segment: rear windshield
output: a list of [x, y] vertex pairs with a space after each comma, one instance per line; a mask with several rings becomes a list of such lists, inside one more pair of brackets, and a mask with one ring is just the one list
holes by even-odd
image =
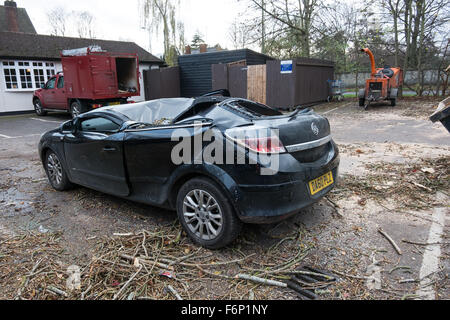
[[270, 116], [278, 116], [283, 114], [280, 112], [265, 105], [250, 101], [244, 100], [238, 100], [236, 101], [232, 101], [223, 105], [223, 107], [229, 109], [230, 111], [239, 113], [239, 114], [248, 118], [258, 118]]

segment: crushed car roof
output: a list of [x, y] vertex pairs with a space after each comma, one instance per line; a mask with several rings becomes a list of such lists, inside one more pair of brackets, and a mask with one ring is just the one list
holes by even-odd
[[132, 121], [148, 123], [153, 123], [165, 119], [173, 119], [189, 108], [195, 100], [191, 98], [164, 98], [166, 99], [161, 99], [132, 104], [121, 105], [103, 108], [106, 111], [112, 111], [124, 115]]

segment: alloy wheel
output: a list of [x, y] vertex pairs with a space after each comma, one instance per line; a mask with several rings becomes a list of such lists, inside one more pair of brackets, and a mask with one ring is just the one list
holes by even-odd
[[36, 113], [39, 115], [40, 114], [42, 114], [42, 110], [43, 112], [41, 104], [39, 100], [36, 100], [34, 104]]
[[62, 166], [60, 161], [57, 156], [53, 153], [52, 153], [48, 156], [47, 163], [47, 168], [50, 179], [54, 185], [60, 185], [63, 175]]
[[211, 194], [203, 190], [196, 189], [189, 192], [185, 197], [183, 201], [183, 216], [187, 226], [195, 236], [203, 240], [213, 240], [219, 236], [223, 228], [223, 218], [222, 211], [218, 203]]

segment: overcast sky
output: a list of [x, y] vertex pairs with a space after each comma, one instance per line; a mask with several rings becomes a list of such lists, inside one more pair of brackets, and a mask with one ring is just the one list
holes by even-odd
[[[26, 9], [36, 29], [39, 34], [50, 34], [50, 29], [46, 13], [59, 6], [63, 7], [67, 11], [89, 11], [96, 19], [95, 23], [97, 27], [96, 37], [100, 39], [134, 41], [145, 49], [149, 49], [149, 33], [142, 28], [139, 6], [139, 0], [21, 0], [16, 0], [18, 6]], [[239, 13], [245, 9], [245, 5], [235, 0], [179, 0], [181, 4], [178, 11], [181, 19], [185, 24], [185, 33], [186, 41], [190, 42], [195, 32], [199, 30], [204, 36], [204, 40], [211, 46], [219, 43], [222, 47], [233, 48], [228, 36], [229, 27]], [[151, 51], [154, 55], [160, 55], [163, 51], [162, 37], [153, 37]], [[78, 36], [74, 30], [70, 35]]]

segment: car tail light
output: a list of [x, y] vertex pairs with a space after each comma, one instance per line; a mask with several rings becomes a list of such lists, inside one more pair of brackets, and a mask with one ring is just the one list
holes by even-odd
[[238, 144], [250, 150], [257, 153], [268, 154], [274, 154], [287, 152], [284, 147], [278, 136], [277, 130], [268, 128], [261, 127], [257, 127], [249, 126], [250, 127], [245, 127], [229, 129], [225, 131], [225, 136]]
[[101, 104], [92, 104], [92, 108], [95, 109], [97, 109], [103, 107], [103, 105]]

